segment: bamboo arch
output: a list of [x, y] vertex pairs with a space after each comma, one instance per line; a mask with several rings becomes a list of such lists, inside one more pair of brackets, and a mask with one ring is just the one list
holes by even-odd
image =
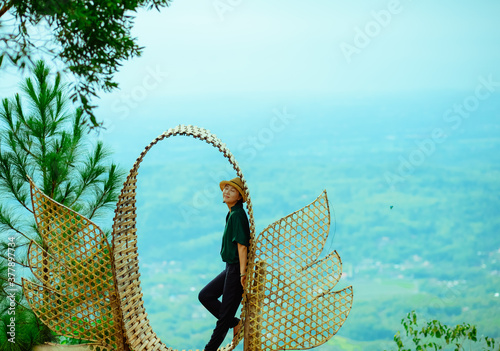
[[[251, 200], [246, 182], [241, 170], [233, 155], [222, 141], [206, 129], [190, 125], [180, 125], [166, 131], [151, 142], [140, 155], [135, 162], [125, 182], [118, 200], [114, 219], [112, 241], [113, 260], [118, 298], [122, 313], [124, 330], [128, 345], [135, 351], [175, 351], [163, 343], [153, 330], [149, 322], [142, 297], [138, 260], [136, 218], [136, 184], [139, 167], [144, 158], [151, 148], [159, 142], [170, 137], [179, 135], [188, 136], [204, 141], [219, 150], [230, 163], [243, 182], [246, 195], [250, 227], [251, 244], [255, 235], [255, 225]], [[243, 337], [245, 328], [241, 328], [232, 342], [218, 350], [223, 351], [233, 350]], [[239, 324], [244, 325], [246, 312], [243, 307]]]

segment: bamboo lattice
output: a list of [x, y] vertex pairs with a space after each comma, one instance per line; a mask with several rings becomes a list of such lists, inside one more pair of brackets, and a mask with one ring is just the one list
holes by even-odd
[[48, 327], [57, 334], [73, 338], [91, 341], [90, 348], [96, 351], [124, 350], [123, 329], [113, 274], [111, 249], [104, 235], [97, 225], [74, 211], [54, 201], [42, 193], [30, 180], [33, 211], [38, 228], [46, 247], [42, 247], [33, 241], [29, 244], [28, 255], [28, 262], [32, 272], [40, 284], [23, 279], [24, 293], [31, 308]]
[[255, 239], [249, 255], [248, 274], [250, 283], [245, 304], [248, 314], [245, 326], [245, 350], [277, 350], [306, 349], [318, 346], [329, 340], [339, 329], [346, 319], [352, 306], [353, 291], [351, 286], [339, 291], [332, 291], [341, 276], [341, 259], [335, 251], [319, 259], [329, 234], [330, 215], [326, 190], [313, 203], [271, 224]]

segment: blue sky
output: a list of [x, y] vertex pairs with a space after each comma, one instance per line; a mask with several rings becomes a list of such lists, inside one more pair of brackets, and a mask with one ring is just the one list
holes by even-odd
[[[295, 1], [233, 0], [207, 1], [175, 0], [170, 7], [160, 11], [141, 11], [137, 16], [134, 32], [145, 49], [143, 56], [126, 63], [117, 77], [122, 89], [103, 96], [100, 105], [106, 120], [118, 130], [110, 134], [124, 135], [130, 130], [150, 128], [151, 136], [179, 123], [196, 124], [213, 128], [224, 141], [229, 131], [217, 125], [214, 119], [228, 121], [236, 117], [244, 128], [236, 133], [240, 139], [250, 132], [252, 121], [270, 119], [272, 109], [288, 106], [290, 114], [295, 112], [293, 104], [297, 96], [321, 96], [327, 99], [343, 99], [354, 102], [378, 95], [393, 96], [428, 95], [434, 91], [466, 91], [455, 95], [451, 101], [459, 101], [477, 86], [479, 77], [491, 75], [500, 82], [500, 24], [497, 16], [500, 12], [500, 2], [491, 0], [470, 2], [416, 0], [386, 1], [332, 1], [320, 0], [312, 2]], [[242, 101], [260, 96], [273, 99], [274, 105], [262, 105], [249, 120], [243, 111], [250, 110]], [[444, 103], [433, 113], [439, 118], [449, 102]], [[416, 106], [406, 106], [409, 111]], [[308, 118], [304, 113], [299, 118]]]
[[[103, 102], [115, 99], [116, 95], [140, 85], [151, 71], [162, 72], [163, 84], [155, 88], [151, 95], [165, 96], [201, 94], [252, 93], [300, 93], [319, 94], [342, 93], [354, 94], [445, 89], [467, 89], [474, 85], [478, 76], [488, 74], [500, 75], [500, 25], [498, 21], [500, 2], [495, 0], [465, 1], [394, 0], [388, 1], [335, 1], [319, 0], [312, 2], [276, 0], [212, 0], [206, 1], [176, 0], [160, 12], [143, 10], [137, 13], [134, 34], [145, 48], [143, 56], [126, 62], [116, 77], [122, 89], [111, 94], [102, 94]], [[4, 75], [0, 83], [1, 93], [11, 90], [16, 75]], [[346, 46], [355, 50], [346, 55]]]
[[[500, 0], [462, 1], [398, 0], [384, 1], [348, 1], [319, 0], [308, 2], [293, 0], [210, 0], [205, 1], [177, 0], [161, 11], [139, 11], [133, 33], [144, 48], [143, 56], [126, 61], [116, 77], [121, 89], [100, 94], [98, 116], [108, 128], [102, 135], [118, 153], [119, 160], [136, 155], [154, 137], [170, 127], [180, 124], [197, 124], [212, 129], [225, 141], [232, 131], [223, 126], [237, 117], [240, 126], [235, 137], [242, 138], [259, 130], [250, 128], [260, 120], [260, 128], [265, 128], [276, 109], [288, 108], [290, 114], [299, 114], [299, 119], [307, 118], [307, 111], [297, 111], [294, 101], [299, 97], [320, 97], [353, 103], [379, 95], [394, 96], [396, 105], [399, 96], [427, 96], [435, 91], [461, 91], [429, 113], [440, 119], [444, 110], [454, 103], [459, 102], [477, 86], [479, 77], [492, 76], [494, 81], [500, 81]], [[4, 73], [0, 82], [0, 96], [11, 96], [17, 81], [17, 73]], [[262, 95], [274, 102], [249, 103]], [[144, 138], [130, 139], [139, 129], [145, 132]], [[411, 104], [406, 110], [416, 109]]]
[[[137, 13], [134, 34], [145, 49], [143, 56], [126, 62], [116, 77], [123, 90], [141, 82], [150, 69], [168, 73], [168, 83], [155, 91], [160, 94], [211, 94], [234, 92], [307, 92], [312, 93], [349, 92], [355, 94], [366, 92], [381, 93], [385, 92], [459, 88], [466, 89], [473, 85], [478, 75], [499, 74], [500, 47], [499, 0], [464, 1], [395, 0], [387, 1], [335, 1], [319, 0], [312, 2], [276, 0], [212, 0], [208, 1], [176, 0], [160, 12], [143, 10]], [[356, 47], [356, 38], [364, 35], [363, 47], [358, 46], [355, 53], [346, 56], [345, 46]], [[3, 77], [1, 86], [11, 83], [14, 77]], [[104, 99], [114, 94], [101, 94]]]
[[[119, 77], [121, 81], [134, 84], [134, 76], [131, 71], [142, 72], [146, 66], [159, 67], [170, 73], [168, 93], [184, 94], [189, 93], [266, 92], [350, 93], [371, 92], [385, 92], [459, 88], [466, 89], [482, 74], [499, 72], [500, 46], [500, 25], [498, 21], [500, 1], [461, 2], [451, 1], [353, 1], [318, 1], [306, 3], [301, 1], [226, 0], [201, 2], [185, 0], [173, 2], [171, 6], [160, 13], [152, 11], [138, 13], [135, 31], [140, 43], [146, 47], [143, 57], [125, 65]], [[344, 46], [356, 47], [356, 52], [346, 56]], [[368, 38], [361, 42], [362, 32]]]

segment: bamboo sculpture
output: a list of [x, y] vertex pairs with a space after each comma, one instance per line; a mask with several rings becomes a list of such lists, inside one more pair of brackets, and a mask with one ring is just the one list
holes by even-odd
[[91, 346], [94, 350], [175, 351], [160, 341], [150, 325], [144, 305], [139, 272], [136, 221], [136, 203], [137, 177], [140, 164], [150, 149], [161, 140], [178, 135], [190, 136], [204, 141], [218, 149], [228, 160], [244, 184], [250, 227], [251, 242], [248, 252], [247, 282], [240, 319], [242, 327], [231, 343], [218, 351], [231, 351], [244, 338], [244, 349], [248, 351], [302, 349], [312, 348], [329, 340], [339, 329], [347, 317], [352, 305], [353, 292], [351, 286], [339, 291], [332, 291], [341, 276], [341, 260], [336, 251], [319, 260], [329, 232], [330, 215], [326, 190], [311, 204], [269, 225], [260, 235], [256, 237], [252, 205], [245, 179], [234, 157], [224, 144], [208, 130], [194, 126], [180, 125], [167, 131], [152, 141], [139, 156], [124, 183], [115, 211], [112, 249], [99, 228], [89, 220], [45, 196], [32, 184], [32, 200], [36, 221], [47, 247], [43, 248], [32, 242], [29, 249], [29, 264], [40, 284], [23, 280], [23, 284], [28, 301], [36, 314], [57, 334], [92, 341]]
[[30, 180], [33, 211], [38, 229], [46, 246], [43, 248], [33, 241], [29, 244], [28, 255], [28, 262], [32, 272], [40, 283], [31, 282], [23, 278], [24, 293], [31, 308], [44, 323], [55, 333], [73, 338], [92, 341], [91, 349], [98, 351], [124, 350], [123, 330], [113, 271], [111, 249], [104, 235], [97, 225], [74, 211], [52, 200], [37, 189]]

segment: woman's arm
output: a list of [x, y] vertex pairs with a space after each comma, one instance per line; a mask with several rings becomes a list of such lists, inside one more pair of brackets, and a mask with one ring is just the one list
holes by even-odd
[[241, 283], [244, 289], [245, 286], [246, 278], [247, 253], [247, 246], [237, 243], [238, 248], [238, 252], [240, 265], [240, 269]]

